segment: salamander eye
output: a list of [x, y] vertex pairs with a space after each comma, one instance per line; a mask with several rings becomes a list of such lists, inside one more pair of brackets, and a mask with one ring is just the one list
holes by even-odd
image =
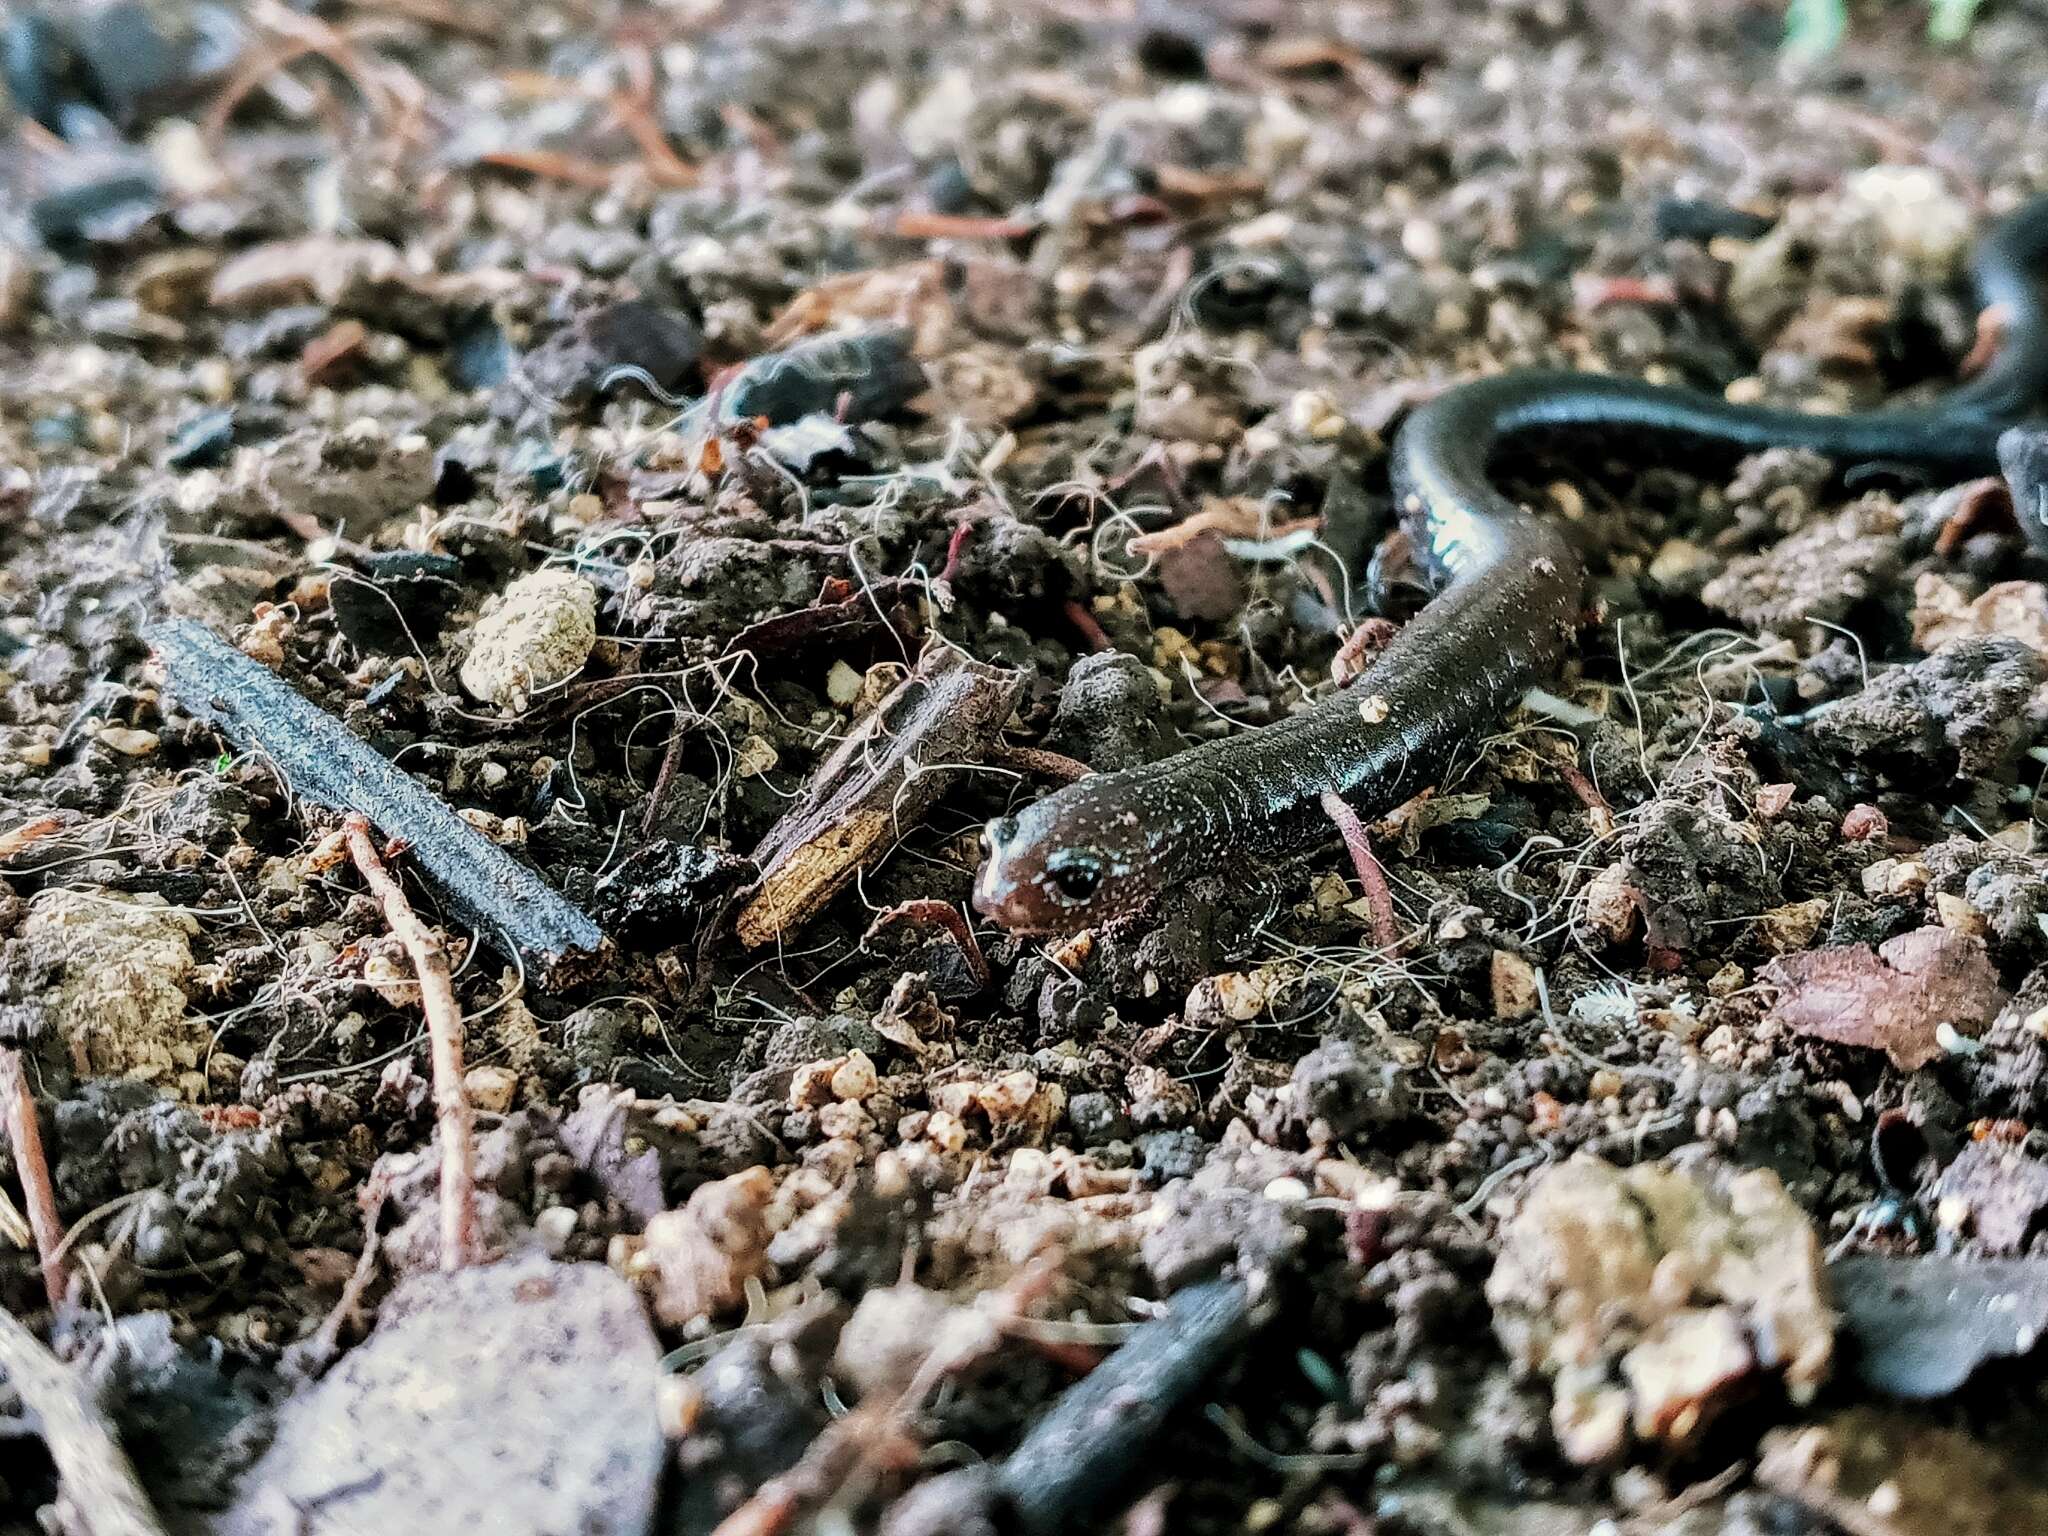
[[1085, 901], [1098, 890], [1107, 872], [1105, 861], [1098, 854], [1085, 850], [1065, 850], [1055, 855], [1047, 862], [1046, 875], [1064, 898], [1076, 902]]

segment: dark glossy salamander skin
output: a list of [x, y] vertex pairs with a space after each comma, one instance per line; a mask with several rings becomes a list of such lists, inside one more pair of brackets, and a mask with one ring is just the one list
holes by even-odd
[[[1973, 263], [1980, 298], [2003, 319], [2003, 338], [1991, 367], [1931, 406], [1832, 416], [1730, 404], [1716, 396], [1590, 373], [1523, 371], [1485, 378], [1452, 389], [1414, 412], [1393, 446], [1392, 479], [1408, 530], [1442, 585], [1359, 680], [1268, 728], [1199, 745], [1156, 763], [1084, 779], [991, 824], [974, 903], [983, 914], [1017, 931], [1068, 932], [1128, 914], [1189, 875], [1299, 852], [1332, 835], [1320, 797], [1333, 790], [1370, 816], [1432, 784], [1458, 742], [1493, 726], [1522, 693], [1556, 673], [1580, 612], [1586, 573], [1568, 538], [1494, 489], [1487, 474], [1497, 446], [1522, 432], [1595, 427], [1622, 439], [1653, 438], [1664, 452], [1804, 446], [1843, 462], [1905, 462], [1955, 477], [1995, 470], [1998, 435], [2048, 403], [2048, 197], [2008, 217], [1985, 238]], [[2029, 526], [2029, 538], [2048, 552], [2048, 527]]]

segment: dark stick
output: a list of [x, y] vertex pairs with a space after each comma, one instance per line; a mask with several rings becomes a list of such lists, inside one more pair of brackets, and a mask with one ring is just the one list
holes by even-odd
[[998, 1480], [1025, 1536], [1054, 1536], [1077, 1529], [1141, 1465], [1167, 1417], [1250, 1332], [1251, 1301], [1243, 1281], [1228, 1277], [1199, 1282], [1172, 1295], [1165, 1315], [1147, 1323], [1100, 1366], [1064, 1393], [1003, 1464]]
[[143, 635], [160, 657], [171, 691], [192, 714], [211, 723], [239, 747], [265, 755], [296, 796], [334, 810], [362, 814], [388, 838], [403, 840], [419, 867], [430, 877], [451, 915], [493, 936], [543, 974], [601, 946], [604, 936], [593, 920], [459, 817], [448, 806], [265, 668], [190, 620], [169, 620], [149, 626]]

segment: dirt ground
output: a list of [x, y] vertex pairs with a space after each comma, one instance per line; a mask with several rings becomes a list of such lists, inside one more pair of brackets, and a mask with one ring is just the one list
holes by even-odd
[[[2048, 867], [2034, 805], [2048, 758], [2048, 593], [2013, 511], [2048, 485], [2023, 462], [1963, 485], [1797, 453], [1680, 462], [1624, 440], [1536, 444], [1503, 483], [1570, 526], [1597, 575], [1569, 672], [1371, 831], [1384, 883], [1363, 880], [1341, 848], [1193, 882], [1136, 917], [1069, 941], [1005, 936], [968, 908], [982, 823], [1069, 780], [1285, 717], [1423, 599], [1388, 540], [1387, 446], [1409, 408], [1462, 377], [1527, 364], [1591, 368], [1824, 410], [1935, 396], [1996, 344], [1965, 275], [1972, 241], [2048, 179], [2048, 8], [1988, 0], [1962, 44], [1937, 48], [1916, 5], [1870, 5], [1827, 58], [1787, 60], [1776, 6], [1724, 0], [964, 0], [964, 4], [405, 0], [8, 7], [0, 195], [0, 1068], [0, 1303], [70, 1362], [78, 1425], [32, 1393], [21, 1341], [0, 1350], [0, 1529], [127, 1530], [75, 1450], [111, 1432], [165, 1531], [1210, 1532], [1936, 1536], [2047, 1529]], [[419, 972], [342, 829], [351, 806], [450, 958], [471, 1133], [436, 1098]]]

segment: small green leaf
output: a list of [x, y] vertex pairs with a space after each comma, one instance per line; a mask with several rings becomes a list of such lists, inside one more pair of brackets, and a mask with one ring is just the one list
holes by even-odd
[[1954, 44], [1962, 42], [1968, 35], [1982, 0], [1929, 0], [1929, 37], [1939, 44]]
[[216, 757], [213, 764], [213, 770], [216, 775], [225, 775], [232, 766], [233, 759], [230, 754], [223, 752]]
[[1785, 16], [1784, 49], [1788, 54], [1815, 59], [1834, 51], [1845, 37], [1848, 25], [1847, 0], [1789, 0]]
[[1304, 1347], [1297, 1350], [1296, 1359], [1298, 1367], [1314, 1389], [1327, 1400], [1341, 1404], [1348, 1402], [1349, 1393], [1341, 1377], [1324, 1357], [1311, 1349]]

